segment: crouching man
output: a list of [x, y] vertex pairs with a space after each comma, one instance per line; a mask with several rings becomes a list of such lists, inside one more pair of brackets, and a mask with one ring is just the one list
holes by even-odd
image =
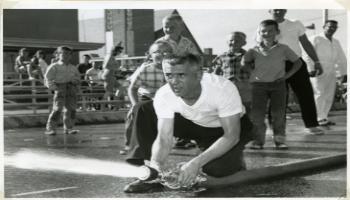
[[[150, 160], [149, 166], [161, 172], [166, 168], [166, 162], [173, 145], [173, 136], [195, 140], [202, 152], [183, 165], [182, 164], [178, 180], [179, 184], [184, 187], [192, 185], [200, 171], [210, 176], [217, 177], [224, 177], [245, 169], [243, 154], [244, 145], [252, 138], [252, 125], [248, 118], [244, 115], [244, 108], [242, 105], [240, 96], [234, 84], [228, 80], [219, 76], [212, 74], [203, 73], [200, 64], [200, 59], [196, 56], [190, 54], [182, 57], [173, 57], [162, 60], [163, 71], [167, 84], [160, 88], [157, 92], [154, 99], [153, 106], [146, 106], [145, 109], [139, 109], [139, 115], [147, 115], [143, 124], [147, 124], [148, 128], [144, 128], [141, 134], [137, 136], [140, 142], [139, 146], [142, 151], [139, 151], [138, 156], [133, 158], [130, 163], [143, 163], [134, 161], [137, 159]], [[146, 192], [162, 186], [158, 183], [138, 180], [125, 187], [124, 192]], [[155, 128], [149, 126], [154, 123]]]

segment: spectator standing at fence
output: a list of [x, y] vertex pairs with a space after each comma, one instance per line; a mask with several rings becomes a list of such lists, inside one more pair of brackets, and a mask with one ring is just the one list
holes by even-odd
[[[271, 20], [264, 20], [259, 24], [258, 34], [260, 38], [260, 42], [253, 48], [248, 50], [242, 59], [242, 65], [246, 68], [250, 66], [252, 70], [251, 72], [250, 81], [252, 84], [252, 101], [251, 120], [256, 127], [255, 138], [250, 147], [253, 149], [262, 149], [265, 142], [266, 127], [265, 122], [266, 109], [268, 101], [270, 101], [274, 139], [276, 149], [286, 149], [289, 147], [285, 144], [285, 140], [286, 123], [285, 119], [286, 99], [286, 85], [285, 81], [297, 71], [301, 66], [301, 60], [287, 45], [281, 44], [276, 41], [276, 36], [279, 32], [277, 21]], [[288, 72], [285, 72], [285, 61], [290, 60], [293, 64], [291, 68]]]
[[59, 59], [57, 62], [51, 64], [48, 69], [45, 75], [45, 83], [48, 88], [54, 92], [53, 103], [53, 107], [51, 112], [48, 118], [45, 134], [50, 135], [56, 135], [56, 129], [63, 107], [65, 110], [63, 117], [64, 134], [74, 134], [79, 131], [73, 129], [76, 114], [77, 100], [77, 94], [79, 90], [80, 76], [79, 72], [75, 66], [70, 63], [71, 58], [72, 54], [72, 49], [68, 47], [64, 46], [57, 47], [57, 52]]
[[191, 40], [181, 35], [184, 28], [183, 20], [182, 20], [181, 16], [174, 14], [172, 15], [166, 16], [162, 21], [164, 36], [158, 39], [157, 41], [162, 40], [169, 42], [173, 49], [174, 54], [177, 55], [182, 55], [190, 53], [193, 54], [198, 55], [199, 53], [196, 46], [195, 45]]
[[91, 56], [87, 54], [86, 54], [84, 55], [83, 56], [83, 63], [78, 64], [77, 67], [80, 74], [81, 74], [82, 86], [86, 86], [88, 85], [87, 82], [84, 81], [85, 77], [85, 74], [87, 70], [92, 68], [92, 66], [90, 62], [91, 58]]
[[[99, 91], [98, 87], [96, 90], [97, 85], [98, 86], [102, 86], [103, 85], [103, 81], [101, 79], [102, 70], [100, 68], [97, 64], [98, 63], [95, 62], [91, 63], [92, 67], [85, 72], [85, 81], [88, 83], [89, 87], [89, 92], [94, 93]], [[88, 109], [96, 109], [96, 110], [100, 109], [100, 107], [99, 103], [94, 103], [94, 101], [103, 99], [99, 97], [96, 97], [98, 98], [91, 96], [93, 97], [88, 98], [90, 103]]]
[[[280, 29], [280, 34], [276, 37], [279, 43], [288, 45], [300, 58], [302, 53], [301, 45], [308, 55], [315, 63], [315, 71], [309, 72], [313, 76], [317, 76], [322, 74], [322, 67], [317, 55], [312, 45], [308, 39], [305, 33], [305, 27], [300, 21], [296, 20], [291, 20], [284, 18], [287, 11], [286, 9], [270, 9], [269, 12], [274, 20], [277, 21]], [[322, 129], [318, 128], [317, 114], [313, 91], [310, 81], [309, 76], [307, 69], [306, 63], [301, 59], [302, 63], [302, 67], [291, 77], [286, 81], [291, 87], [298, 100], [301, 111], [302, 116], [306, 129], [309, 133], [316, 134], [322, 134], [324, 133]], [[286, 66], [287, 71], [291, 69], [292, 63], [287, 61]]]
[[28, 72], [29, 80], [39, 79], [43, 79], [43, 77], [40, 66], [39, 65], [39, 60], [37, 56], [35, 55], [34, 54], [33, 58], [32, 58], [28, 68]]
[[[85, 75], [86, 71], [92, 67], [91, 62], [90, 64], [90, 59], [91, 59], [90, 55], [86, 54], [84, 54], [83, 57], [83, 62], [78, 64], [77, 67], [78, 70], [80, 74], [81, 81], [80, 85], [82, 86], [81, 88], [81, 92], [84, 94], [89, 92], [89, 88], [88, 87], [89, 85], [85, 79]], [[81, 107], [78, 109], [84, 110], [86, 109], [86, 105], [87, 97], [84, 95], [83, 94], [81, 98], [82, 100], [82, 107]]]
[[155, 94], [158, 89], [166, 83], [165, 80], [162, 69], [162, 61], [164, 57], [169, 56], [173, 52], [172, 48], [168, 42], [160, 40], [162, 41], [157, 41], [150, 46], [149, 51], [150, 61], [145, 62], [133, 73], [129, 79], [130, 83], [128, 90], [128, 96], [131, 102], [131, 107], [127, 115], [126, 120], [126, 130], [125, 134], [126, 138], [125, 147], [124, 149], [120, 151], [120, 154], [125, 154], [131, 149], [136, 152], [138, 148], [137, 141], [133, 141], [130, 145], [130, 138], [134, 136], [133, 140], [137, 140], [136, 136], [140, 133], [136, 133], [143, 130], [138, 127], [138, 123], [144, 123], [138, 119], [138, 110], [143, 103], [152, 103]]
[[249, 81], [250, 75], [250, 71], [246, 71], [241, 68], [241, 60], [243, 56], [246, 52], [242, 47], [246, 44], [246, 35], [242, 32], [237, 31], [229, 34], [227, 43], [228, 43], [229, 50], [218, 56], [213, 60], [214, 68], [214, 73], [218, 75], [222, 75], [224, 77], [228, 79], [235, 84], [239, 92], [242, 99], [242, 102], [246, 109], [246, 112], [249, 116], [251, 104], [251, 85]]
[[41, 71], [42, 72], [42, 76], [44, 77], [48, 67], [48, 65], [45, 60], [45, 56], [44, 51], [40, 50], [38, 50], [35, 54], [38, 59], [38, 63]]
[[21, 77], [25, 79], [28, 78], [28, 69], [30, 62], [30, 60], [28, 56], [29, 53], [27, 49], [25, 48], [21, 48], [19, 51], [19, 55], [16, 57], [15, 62], [14, 68], [16, 73], [20, 74]]
[[101, 80], [102, 70], [101, 71], [100, 66], [98, 66], [96, 62], [92, 62], [94, 63], [91, 63], [91, 68], [87, 70], [85, 74], [85, 78], [84, 78], [87, 83], [88, 83], [90, 87], [101, 85], [103, 85], [103, 81]]
[[[338, 40], [333, 37], [338, 27], [338, 22], [333, 20], [327, 20], [323, 27], [324, 31], [320, 34], [312, 37], [310, 40], [317, 53], [319, 60], [323, 67], [323, 72], [320, 76], [310, 77], [313, 88], [317, 111], [317, 116], [319, 125], [323, 126], [334, 125], [336, 124], [328, 119], [328, 114], [332, 106], [335, 94], [337, 77], [337, 75], [340, 80], [346, 73], [347, 68], [346, 65], [346, 57], [344, 52]], [[315, 64], [310, 57], [307, 57], [306, 60], [308, 66], [308, 70], [312, 72], [315, 70], [314, 67]]]
[[[115, 46], [111, 51], [109, 55], [106, 56], [104, 60], [102, 69], [103, 71], [101, 77], [104, 82], [104, 86], [105, 92], [104, 98], [108, 101], [114, 100], [113, 99], [117, 91], [120, 86], [116, 78], [116, 74], [120, 69], [121, 63], [116, 60], [116, 57], [121, 54], [124, 48], [121, 46], [121, 42]], [[109, 105], [110, 109], [112, 109], [112, 105]]]

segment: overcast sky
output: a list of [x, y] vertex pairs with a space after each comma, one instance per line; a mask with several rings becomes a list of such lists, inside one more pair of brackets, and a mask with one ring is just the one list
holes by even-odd
[[[269, 19], [270, 17], [268, 10], [261, 10], [263, 9], [255, 10], [252, 9], [248, 10], [179, 10], [180, 15], [183, 17], [187, 25], [201, 47], [202, 48], [212, 47], [215, 54], [220, 53], [226, 50], [226, 35], [233, 31], [241, 31], [247, 34], [247, 43], [246, 48], [252, 47], [255, 43], [254, 39], [259, 22], [265, 19]], [[307, 35], [313, 35], [322, 31], [322, 26], [323, 10], [288, 10], [286, 17], [292, 19], [296, 19], [301, 20], [304, 25], [310, 25], [311, 23], [315, 23], [316, 29], [307, 31]], [[342, 10], [331, 10], [329, 13], [329, 19], [335, 19], [339, 21], [339, 28], [335, 36], [342, 40], [343, 45], [346, 45], [346, 11]]]
[[[267, 9], [241, 9], [219, 10], [198, 9], [194, 10], [186, 9], [179, 9], [178, 11], [183, 18], [186, 24], [194, 36], [201, 48], [213, 48], [214, 55], [215, 54], [221, 53], [227, 49], [226, 40], [227, 34], [233, 31], [241, 31], [247, 33], [247, 44], [244, 48], [250, 48], [255, 44], [254, 40], [255, 32], [260, 21], [270, 18], [270, 16]], [[290, 19], [298, 19], [306, 26], [315, 23], [316, 29], [307, 31], [307, 35], [313, 35], [322, 31], [322, 26], [323, 10], [319, 9], [317, 10], [293, 9], [288, 11], [286, 17]], [[347, 36], [346, 32], [347, 28], [346, 10], [329, 10], [329, 19], [334, 19], [339, 21], [339, 28], [335, 35], [335, 37], [339, 39], [345, 50], [346, 48]], [[98, 18], [103, 18], [103, 9], [99, 10], [92, 10], [84, 11], [80, 10], [79, 15], [79, 19]]]

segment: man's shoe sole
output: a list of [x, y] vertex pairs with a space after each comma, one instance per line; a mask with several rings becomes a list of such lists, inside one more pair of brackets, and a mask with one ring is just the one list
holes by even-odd
[[164, 187], [162, 184], [158, 183], [149, 183], [149, 185], [147, 186], [139, 186], [142, 188], [137, 188], [137, 187], [133, 189], [132, 190], [131, 185], [128, 185], [122, 190], [126, 193], [143, 193], [154, 192], [158, 192], [163, 191]]

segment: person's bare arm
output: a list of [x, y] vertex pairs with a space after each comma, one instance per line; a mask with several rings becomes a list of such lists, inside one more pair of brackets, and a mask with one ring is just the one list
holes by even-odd
[[314, 61], [314, 65], [316, 72], [316, 76], [319, 75], [321, 75], [323, 72], [323, 70], [316, 52], [313, 46], [304, 33], [303, 35], [299, 37], [299, 40], [303, 48], [309, 57]]
[[184, 186], [188, 186], [192, 184], [195, 180], [196, 176], [198, 175], [199, 169], [209, 162], [223, 155], [239, 142], [240, 130], [240, 113], [234, 115], [226, 117], [220, 118], [220, 122], [224, 131], [224, 135], [219, 138], [207, 149], [196, 157], [192, 159], [181, 167], [179, 178], [179, 183]]
[[132, 105], [133, 106], [138, 103], [138, 94], [137, 96], [138, 87], [135, 87], [135, 82], [133, 81], [132, 80], [128, 88], [128, 94], [130, 101]]
[[162, 118], [158, 119], [158, 132], [157, 137], [153, 144], [152, 149], [152, 154], [150, 162], [150, 166], [158, 170], [158, 171], [162, 171], [164, 168], [164, 166], [166, 159], [170, 153], [171, 150], [173, 145], [173, 137], [174, 123], [174, 119], [167, 119]]
[[274, 81], [277, 82], [284, 81], [289, 78], [294, 74], [300, 69], [302, 65], [302, 61], [299, 59], [295, 61], [294, 61], [292, 66], [290, 70], [287, 72], [286, 73], [283, 77], [276, 80]]

